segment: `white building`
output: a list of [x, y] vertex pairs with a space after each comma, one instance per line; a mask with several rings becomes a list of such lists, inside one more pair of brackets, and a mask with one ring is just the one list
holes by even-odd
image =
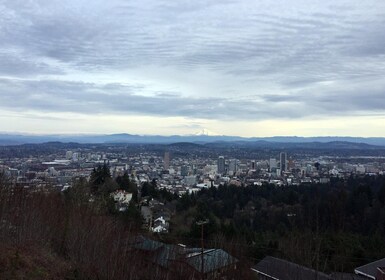
[[133, 194], [131, 193], [129, 193], [123, 190], [118, 190], [110, 194], [111, 196], [117, 204], [117, 207], [119, 211], [125, 211], [127, 208], [129, 204], [132, 199]]

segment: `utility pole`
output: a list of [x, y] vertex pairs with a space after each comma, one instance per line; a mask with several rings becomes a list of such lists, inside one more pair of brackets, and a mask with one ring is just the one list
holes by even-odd
[[204, 280], [205, 276], [204, 271], [204, 225], [209, 223], [209, 220], [207, 219], [203, 220], [201, 220], [196, 222], [197, 225], [200, 226], [201, 226], [201, 279]]

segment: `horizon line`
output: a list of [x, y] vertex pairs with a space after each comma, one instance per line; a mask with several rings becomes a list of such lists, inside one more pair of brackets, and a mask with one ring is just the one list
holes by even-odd
[[312, 136], [290, 135], [285, 135], [263, 136], [249, 136], [231, 135], [217, 134], [213, 135], [207, 134], [153, 134], [140, 134], [124, 132], [108, 133], [94, 133], [90, 132], [82, 133], [42, 133], [22, 132], [18, 132], [0, 131], [0, 136], [6, 136], [4, 135], [13, 136], [48, 137], [76, 137], [99, 136], [105, 136], [126, 135], [142, 137], [236, 137], [248, 139], [257, 138], [385, 138], [385, 136], [362, 136], [340, 135], [330, 135], [326, 136], [316, 135]]

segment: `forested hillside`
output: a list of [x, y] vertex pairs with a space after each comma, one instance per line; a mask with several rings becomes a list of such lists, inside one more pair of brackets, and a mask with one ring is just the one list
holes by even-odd
[[[203, 189], [196, 194], [182, 196], [176, 203], [177, 213], [173, 230], [173, 235], [197, 238], [200, 234], [194, 222], [207, 217], [210, 221], [207, 234], [207, 239], [214, 239], [219, 235], [223, 236], [230, 242], [236, 240], [246, 246], [248, 257], [257, 260], [267, 255], [274, 255], [311, 267], [328, 272], [333, 271], [345, 271], [352, 272], [354, 267], [384, 257], [385, 245], [385, 176], [369, 176], [355, 177], [351, 176], [347, 181], [334, 179], [328, 184], [313, 184], [285, 187], [279, 187], [272, 185], [238, 187], [229, 185], [216, 188]], [[186, 221], [190, 226], [186, 226]]]

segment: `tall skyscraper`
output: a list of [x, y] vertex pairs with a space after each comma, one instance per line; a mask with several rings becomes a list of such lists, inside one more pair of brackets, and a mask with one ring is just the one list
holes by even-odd
[[253, 161], [251, 161], [250, 168], [253, 170], [257, 169], [256, 168], [256, 163], [253, 159]]
[[237, 166], [238, 164], [237, 159], [231, 159], [229, 162], [228, 172], [229, 171], [233, 172], [231, 173], [234, 174], [237, 172]]
[[218, 173], [220, 174], [224, 174], [225, 172], [225, 160], [223, 156], [219, 156], [218, 158], [217, 165]]
[[280, 168], [281, 172], [283, 172], [287, 171], [287, 156], [286, 152], [281, 152], [280, 155]]
[[290, 157], [288, 161], [288, 164], [287, 169], [289, 170], [293, 170], [291, 169], [295, 168], [295, 164], [294, 160]]
[[170, 154], [167, 150], [164, 155], [164, 168], [165, 170], [169, 169], [170, 165]]
[[277, 168], [277, 160], [274, 158], [270, 158], [269, 163], [269, 171], [272, 172]]

